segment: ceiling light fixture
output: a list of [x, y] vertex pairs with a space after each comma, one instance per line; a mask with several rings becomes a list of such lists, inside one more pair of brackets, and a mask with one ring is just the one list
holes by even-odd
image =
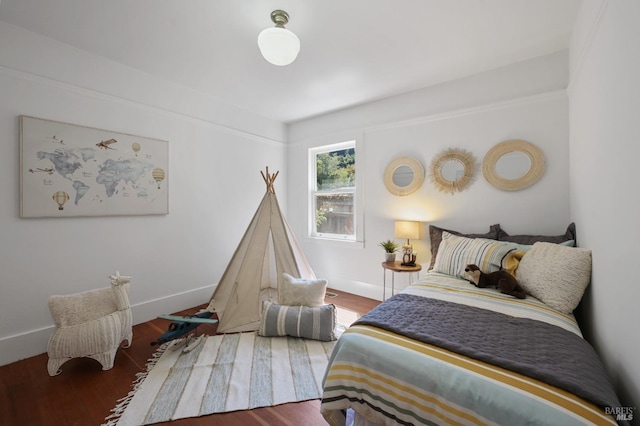
[[300, 49], [300, 40], [294, 33], [284, 28], [284, 25], [288, 23], [289, 19], [289, 15], [283, 10], [274, 10], [271, 14], [271, 20], [276, 24], [275, 27], [268, 28], [262, 31], [258, 37], [258, 46], [264, 58], [273, 65], [284, 66], [293, 62], [296, 58]]

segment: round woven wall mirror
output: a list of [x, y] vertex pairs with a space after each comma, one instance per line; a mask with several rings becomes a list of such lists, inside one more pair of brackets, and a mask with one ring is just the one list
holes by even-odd
[[417, 160], [413, 158], [405, 156], [392, 160], [385, 169], [384, 176], [384, 182], [387, 189], [390, 193], [400, 196], [406, 196], [418, 190], [422, 185], [424, 181], [424, 169], [421, 163]]
[[487, 152], [483, 160], [482, 167], [483, 176], [490, 184], [499, 189], [507, 191], [517, 191], [528, 187], [540, 179], [545, 169], [545, 162], [544, 155], [540, 149], [532, 143], [522, 140], [509, 140], [497, 144]]
[[451, 148], [440, 153], [434, 157], [430, 166], [429, 174], [432, 182], [437, 189], [442, 192], [453, 193], [461, 191], [467, 188], [474, 181], [475, 167], [475, 158], [472, 153], [462, 149], [455, 148]]

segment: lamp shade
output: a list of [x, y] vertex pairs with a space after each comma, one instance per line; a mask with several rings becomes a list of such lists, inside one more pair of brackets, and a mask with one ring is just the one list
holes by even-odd
[[416, 221], [395, 221], [395, 238], [412, 239], [420, 239], [420, 223]]
[[300, 50], [300, 40], [294, 33], [284, 28], [276, 27], [272, 27], [264, 30], [258, 35], [258, 45], [262, 55], [269, 62], [275, 65], [284, 66], [293, 62], [296, 58]]

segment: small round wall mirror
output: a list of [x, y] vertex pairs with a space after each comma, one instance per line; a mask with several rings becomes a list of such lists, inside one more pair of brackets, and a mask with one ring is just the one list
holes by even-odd
[[441, 172], [442, 176], [445, 180], [453, 182], [459, 180], [464, 174], [464, 165], [462, 162], [455, 160], [448, 160], [443, 163], [441, 168]]
[[508, 140], [495, 145], [485, 156], [482, 164], [483, 176], [490, 184], [499, 189], [510, 191], [514, 191], [523, 189], [535, 183], [544, 173], [545, 165], [544, 155], [538, 147], [529, 142], [522, 140]]
[[387, 189], [390, 193], [400, 196], [405, 196], [414, 192], [420, 188], [424, 181], [424, 168], [420, 162], [410, 157], [399, 157], [389, 163], [384, 172], [384, 182]]
[[452, 194], [466, 189], [473, 181], [475, 172], [475, 157], [469, 152], [461, 149], [454, 148], [443, 151], [434, 158], [430, 166], [429, 174], [433, 184], [440, 192], [447, 192]]
[[402, 165], [396, 169], [393, 173], [392, 179], [394, 184], [402, 188], [404, 188], [408, 186], [412, 183], [414, 176], [413, 170], [408, 166]]

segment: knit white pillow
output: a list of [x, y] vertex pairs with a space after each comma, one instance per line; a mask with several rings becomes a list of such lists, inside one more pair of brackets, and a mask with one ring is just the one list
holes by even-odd
[[592, 259], [590, 250], [581, 248], [568, 247], [552, 243], [542, 242], [536, 242], [531, 249], [523, 256], [516, 273], [516, 278], [525, 291], [558, 311], [569, 314], [577, 307], [591, 279], [591, 273]]
[[286, 273], [282, 273], [283, 277], [278, 289], [278, 303], [281, 305], [294, 305], [311, 306], [311, 307], [324, 305], [324, 300], [327, 284], [327, 280], [323, 279], [317, 279], [313, 280], [296, 278]]

